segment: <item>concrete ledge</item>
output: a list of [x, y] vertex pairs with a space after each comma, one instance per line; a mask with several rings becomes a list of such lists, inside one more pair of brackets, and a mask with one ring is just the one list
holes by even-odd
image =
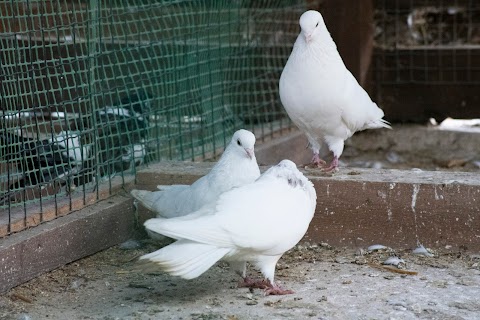
[[378, 243], [395, 247], [414, 247], [419, 243], [432, 247], [451, 246], [475, 251], [480, 249], [480, 174], [464, 173], [391, 170], [346, 169], [332, 178], [318, 177], [307, 171], [307, 175], [315, 184], [318, 198], [317, 211], [308, 234], [311, 239], [325, 241], [333, 245], [362, 246]]
[[[360, 169], [342, 168], [340, 172], [331, 177], [321, 176], [318, 170], [302, 170], [314, 183], [317, 193], [317, 211], [305, 239], [312, 241], [324, 241], [337, 246], [365, 246], [378, 243], [395, 247], [414, 247], [419, 243], [432, 247], [443, 247], [447, 245], [469, 250], [480, 250], [480, 174], [476, 173]], [[172, 163], [166, 162], [138, 172], [137, 187], [142, 189], [155, 190], [157, 184], [191, 183], [210, 170], [212, 163]], [[144, 220], [154, 215], [141, 207], [139, 211], [140, 221]]]

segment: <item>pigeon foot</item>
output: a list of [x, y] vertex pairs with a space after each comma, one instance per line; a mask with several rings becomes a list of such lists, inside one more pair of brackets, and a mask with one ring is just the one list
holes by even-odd
[[255, 280], [251, 278], [247, 277], [244, 278], [239, 282], [238, 287], [257, 288], [261, 289], [265, 289], [267, 288], [267, 284], [265, 280]]
[[311, 164], [316, 167], [323, 168], [326, 164], [326, 162], [320, 158], [318, 153], [314, 153], [313, 158], [312, 156]]
[[329, 166], [323, 166], [322, 169], [323, 172], [337, 172], [338, 170], [338, 157], [335, 156]]
[[239, 283], [238, 287], [243, 287], [263, 289], [264, 289], [264, 292], [265, 296], [270, 295], [281, 295], [292, 294], [295, 292], [294, 291], [286, 289], [284, 289], [279, 286], [275, 284], [273, 284], [268, 280], [254, 280], [250, 278], [246, 277]]
[[272, 286], [266, 289], [265, 290], [264, 292], [265, 296], [270, 295], [282, 295], [293, 294], [294, 292], [294, 291], [286, 289], [281, 288], [281, 287], [276, 285], [272, 285]]

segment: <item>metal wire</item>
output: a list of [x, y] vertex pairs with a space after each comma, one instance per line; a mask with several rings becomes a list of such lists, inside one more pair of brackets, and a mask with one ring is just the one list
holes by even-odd
[[418, 83], [423, 84], [457, 84], [476, 85], [480, 84], [480, 2], [471, 0], [440, 1], [436, 0], [375, 0], [375, 18], [376, 28], [375, 32], [376, 58], [376, 67], [377, 85], [386, 84]]
[[260, 140], [291, 126], [278, 99], [277, 82], [298, 31], [298, 18], [307, 5], [303, 1], [287, 0], [241, 1], [183, 0], [100, 1], [88, 0], [13, 1], [0, 1], [1, 86], [0, 115], [0, 211], [0, 237], [68, 212], [83, 205], [104, 197], [102, 188], [106, 187], [109, 195], [140, 167], [148, 163], [170, 159], [187, 160], [211, 159], [221, 151], [234, 131], [241, 127], [254, 130]]

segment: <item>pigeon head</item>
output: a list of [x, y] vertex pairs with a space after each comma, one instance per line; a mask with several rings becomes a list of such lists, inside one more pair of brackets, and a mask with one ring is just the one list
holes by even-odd
[[279, 171], [277, 176], [280, 178], [286, 179], [289, 185], [293, 187], [297, 187], [298, 184], [302, 188], [304, 185], [304, 178], [300, 171], [297, 168], [296, 164], [293, 162], [287, 159], [285, 159], [280, 162], [277, 166]]
[[284, 169], [288, 170], [298, 171], [296, 164], [293, 161], [286, 159], [285, 159], [281, 161], [277, 164], [277, 167], [282, 168], [286, 168]]
[[248, 157], [252, 160], [255, 156], [254, 151], [254, 147], [256, 139], [254, 134], [251, 132], [243, 129], [239, 129], [241, 130], [236, 131], [233, 136], [230, 144], [232, 149], [239, 153]]
[[295, 189], [300, 189], [304, 191], [308, 194], [311, 201], [312, 208], [315, 208], [316, 204], [316, 192], [312, 183], [309, 179], [305, 177], [303, 173], [299, 171], [295, 163], [287, 159], [280, 162], [276, 165], [268, 169], [259, 179], [274, 179], [279, 180], [283, 183], [288, 183], [288, 186]]
[[285, 159], [276, 165], [268, 169], [263, 175], [267, 177], [272, 176], [278, 179], [285, 180], [288, 184], [294, 188], [298, 186], [303, 188], [308, 180], [304, 176], [297, 168], [295, 163], [287, 159]]
[[313, 10], [309, 10], [302, 14], [300, 18], [299, 23], [301, 28], [301, 32], [305, 38], [306, 43], [309, 43], [327, 30], [322, 15], [317, 11]]

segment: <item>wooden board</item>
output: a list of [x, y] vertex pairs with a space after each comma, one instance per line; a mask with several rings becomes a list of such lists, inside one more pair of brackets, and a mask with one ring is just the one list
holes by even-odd
[[430, 117], [442, 122], [446, 117], [461, 118], [478, 118], [480, 114], [480, 55], [480, 48], [416, 48], [412, 49], [398, 49], [394, 52], [389, 50], [377, 49], [374, 55], [375, 64], [373, 72], [375, 79], [375, 91], [376, 101], [386, 113], [385, 118], [392, 122], [409, 122], [426, 123]]
[[134, 211], [131, 198], [118, 195], [107, 200], [102, 201], [85, 209], [43, 224], [29, 230], [9, 236], [0, 242], [0, 271], [0, 292], [3, 292], [48, 271], [112, 246], [128, 239], [134, 231], [135, 222]]

